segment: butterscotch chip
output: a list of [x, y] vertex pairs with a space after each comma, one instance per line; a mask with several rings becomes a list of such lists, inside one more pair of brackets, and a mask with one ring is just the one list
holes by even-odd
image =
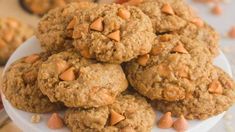
[[162, 129], [166, 129], [171, 128], [173, 124], [173, 120], [171, 116], [171, 112], [168, 112], [164, 114], [159, 120], [157, 124], [158, 127]]
[[[156, 101], [156, 109], [162, 111], [162, 112], [166, 112], [170, 111], [173, 115], [179, 117], [182, 115], [186, 118], [191, 120], [194, 119], [199, 119], [203, 120], [218, 114], [222, 113], [227, 110], [233, 104], [235, 96], [235, 86], [234, 82], [230, 76], [221, 69], [217, 67], [216, 67], [210, 63], [203, 65], [204, 69], [205, 70], [200, 70], [200, 77], [197, 77], [197, 79], [193, 81], [195, 89], [192, 93], [188, 93], [184, 99], [180, 101], [175, 101], [171, 102], [167, 101]], [[231, 84], [231, 88], [226, 88], [226, 85], [224, 85], [228, 80], [232, 82]]]
[[67, 27], [67, 29], [73, 29], [77, 21], [77, 19], [78, 18], [74, 17], [73, 18], [70, 22]]
[[74, 68], [72, 68], [74, 67], [70, 68], [62, 73], [59, 77], [61, 80], [66, 81], [73, 81], [75, 78]]
[[161, 47], [153, 47], [150, 53], [153, 55], [157, 55], [161, 53], [163, 48]]
[[32, 54], [34, 55], [31, 55], [25, 58], [24, 61], [27, 63], [33, 63], [39, 59], [40, 59], [40, 56], [36, 54]]
[[191, 20], [191, 22], [199, 27], [203, 27], [204, 26], [204, 22], [199, 18], [195, 18]]
[[212, 9], [211, 12], [216, 15], [221, 15], [222, 13], [222, 9], [219, 5], [215, 5]]
[[167, 3], [166, 5], [165, 3], [161, 9], [162, 12], [172, 15], [174, 15], [174, 12], [170, 4]]
[[113, 110], [111, 110], [111, 114], [110, 125], [112, 125], [112, 126], [116, 124], [125, 119], [126, 118], [122, 115], [121, 115]]
[[66, 61], [61, 60], [57, 62], [56, 61], [56, 66], [58, 74], [59, 73], [64, 72], [69, 66]]
[[231, 38], [235, 38], [235, 27], [233, 27], [235, 26], [231, 27], [230, 31], [228, 32], [228, 36]]
[[74, 30], [77, 31], [80, 25], [89, 25], [89, 33], [83, 30], [79, 30], [79, 34], [82, 34], [82, 37], [75, 38], [73, 45], [78, 50], [76, 51], [80, 53], [83, 49], [76, 47], [82, 47], [86, 46], [89, 47], [89, 53], [93, 56], [91, 57], [101, 62], [114, 63], [119, 63], [126, 62], [134, 58], [136, 58], [140, 55], [146, 54], [150, 52], [152, 46], [152, 42], [155, 36], [155, 34], [151, 31], [153, 30], [151, 21], [141, 10], [135, 7], [131, 6], [125, 6], [118, 4], [102, 4], [88, 10], [84, 11], [77, 15], [79, 22], [75, 26]]
[[223, 93], [223, 87], [222, 87], [220, 82], [217, 80], [213, 80], [209, 86], [209, 87], [208, 91], [212, 93], [221, 94]]
[[188, 126], [187, 120], [183, 117], [185, 116], [180, 116], [180, 118], [175, 121], [173, 125], [173, 128], [178, 131], [183, 131], [187, 130]]
[[131, 15], [129, 11], [124, 9], [120, 9], [118, 12], [118, 16], [119, 16], [124, 19], [129, 19]]
[[[86, 109], [78, 108], [69, 108], [65, 113], [65, 115], [64, 120], [66, 124], [71, 131], [105, 131], [110, 132], [108, 131], [129, 132], [144, 132], [151, 131], [151, 129], [154, 123], [155, 118], [155, 114], [150, 104], [148, 104], [146, 100], [142, 97], [135, 93], [123, 93], [117, 97], [114, 103], [108, 106], [106, 106], [95, 108]], [[125, 111], [131, 108], [136, 109], [136, 112], [130, 115], [126, 114], [122, 114], [124, 113], [128, 113]]]
[[[50, 101], [55, 102], [63, 102], [66, 106], [71, 107], [89, 108], [106, 106], [113, 103], [118, 95], [126, 89], [128, 85], [125, 75], [120, 65], [104, 63], [100, 63], [93, 59], [88, 59], [75, 52], [71, 51], [67, 51], [52, 55], [48, 60], [43, 63], [39, 70], [38, 77], [38, 85], [43, 93], [49, 97]], [[59, 62], [66, 62], [65, 64], [70, 67], [60, 73], [59, 73], [57, 67], [56, 69], [55, 64]]]
[[[6, 98], [10, 103], [12, 106], [20, 110], [27, 111], [25, 112], [40, 113], [46, 113], [62, 109], [63, 105], [59, 103], [51, 103], [51, 102], [48, 97], [43, 94], [42, 93], [38, 86], [38, 82], [37, 80], [39, 68], [43, 62], [43, 61], [47, 60], [48, 55], [45, 53], [44, 53], [37, 54], [41, 57], [38, 60], [31, 64], [27, 63], [25, 63], [25, 58], [22, 58], [16, 61], [9, 66], [7, 71], [5, 73], [3, 83], [2, 91]], [[40, 119], [37, 114], [33, 116], [31, 121], [36, 124]]]
[[114, 40], [118, 42], [120, 42], [120, 30], [117, 30], [117, 31], [110, 33], [107, 37]]
[[0, 18], [0, 65], [4, 65], [13, 52], [25, 41], [33, 35], [33, 28], [28, 25], [21, 22], [13, 18]]
[[103, 18], [101, 17], [97, 19], [91, 23], [90, 28], [97, 31], [103, 31], [104, 27], [103, 26]]
[[139, 56], [137, 60], [137, 61], [140, 65], [145, 66], [147, 63], [149, 58], [149, 54], [144, 54], [146, 55]]
[[64, 127], [63, 121], [61, 117], [56, 113], [53, 113], [49, 119], [47, 123], [48, 128], [53, 129], [60, 129]]
[[187, 54], [188, 52], [184, 47], [182, 43], [180, 43], [176, 45], [172, 50], [174, 52], [184, 53]]

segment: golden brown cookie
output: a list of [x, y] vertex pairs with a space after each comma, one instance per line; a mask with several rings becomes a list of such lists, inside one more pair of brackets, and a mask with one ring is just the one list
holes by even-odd
[[7, 70], [4, 76], [2, 91], [4, 94], [7, 100], [16, 108], [24, 111], [36, 113], [45, 113], [54, 111], [58, 110], [62, 108], [62, 105], [59, 103], [51, 103], [47, 96], [43, 95], [38, 86], [38, 82], [37, 80], [38, 74], [38, 70], [42, 63], [46, 60], [48, 55], [44, 53], [40, 53], [42, 54], [34, 54], [23, 58], [18, 60], [12, 64], [11, 65]]
[[235, 84], [232, 78], [226, 73], [221, 69], [210, 64], [208, 64], [203, 72], [207, 74], [206, 75], [194, 81], [195, 87], [195, 91], [190, 94], [188, 94], [184, 100], [171, 102], [165, 101], [156, 101], [156, 108], [161, 111], [164, 112], [168, 112], [170, 111], [173, 115], [178, 117], [182, 115], [183, 115], [188, 119], [206, 119], [212, 116], [217, 115], [225, 111], [234, 104], [235, 100]]
[[7, 61], [8, 59], [15, 50], [26, 40], [33, 35], [33, 28], [26, 24], [22, 23], [19, 21], [13, 18], [0, 18], [0, 65], [4, 65]]
[[92, 132], [96, 131], [97, 132], [121, 132], [119, 131], [128, 132], [150, 132], [155, 120], [155, 114], [150, 104], [148, 104], [146, 100], [142, 97], [137, 94], [123, 94], [119, 96], [118, 96], [115, 102], [111, 105], [97, 108], [84, 109], [80, 108], [72, 108], [67, 110], [65, 114], [65, 118], [64, 120], [66, 124], [71, 130], [73, 132], [81, 131]]
[[116, 63], [120, 63], [128, 61], [140, 55], [148, 53], [151, 49], [152, 45], [152, 41], [155, 36], [152, 31], [153, 31], [151, 22], [149, 18], [139, 9], [135, 7], [131, 6], [124, 6], [116, 4], [103, 4], [85, 11], [81, 11], [80, 14], [77, 14], [77, 23], [74, 28], [73, 38], [75, 39], [74, 44], [75, 48], [81, 53], [81, 55], [87, 58], [94, 58], [98, 60], [103, 62]]
[[52, 55], [48, 60], [44, 62], [39, 70], [38, 80], [40, 88], [45, 95], [47, 95], [52, 102], [60, 101], [64, 103], [67, 107], [81, 107], [85, 108], [92, 107], [97, 107], [106, 105], [111, 104], [115, 101], [116, 96], [126, 89], [128, 85], [125, 75], [120, 65], [112, 64], [100, 63], [94, 60], [90, 60], [85, 58], [74, 52], [62, 52], [57, 54]]

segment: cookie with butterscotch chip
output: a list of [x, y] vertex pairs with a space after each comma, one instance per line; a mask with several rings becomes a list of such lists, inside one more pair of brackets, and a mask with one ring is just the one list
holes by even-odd
[[207, 64], [204, 71], [202, 72], [206, 73], [206, 75], [201, 77], [194, 81], [195, 87], [195, 91], [190, 94], [188, 94], [184, 100], [171, 102], [165, 101], [156, 101], [156, 108], [161, 111], [164, 112], [168, 112], [170, 111], [173, 115], [178, 117], [182, 115], [183, 115], [188, 119], [192, 120], [193, 119], [206, 119], [212, 116], [214, 116], [228, 110], [228, 108], [232, 106], [235, 101], [235, 84], [232, 78], [226, 73], [221, 69], [211, 64]]
[[4, 75], [2, 91], [8, 101], [16, 108], [24, 111], [36, 113], [45, 113], [54, 111], [59, 110], [64, 106], [60, 103], [54, 102], [56, 103], [51, 103], [48, 97], [44, 95], [43, 95], [38, 86], [38, 82], [37, 80], [38, 74], [38, 70], [42, 63], [46, 60], [48, 55], [46, 53], [43, 53], [39, 54], [34, 54], [23, 58], [18, 60], [12, 64], [10, 66], [7, 70]]
[[85, 108], [94, 107], [98, 107], [106, 105], [111, 104], [115, 101], [116, 96], [126, 89], [128, 85], [125, 75], [120, 65], [112, 64], [100, 63], [94, 60], [87, 59], [83, 57], [77, 53], [70, 51], [66, 52], [62, 52], [57, 54], [52, 55], [48, 60], [43, 63], [39, 70], [38, 80], [40, 89], [44, 94], [48, 96], [51, 101], [54, 102], [60, 101], [64, 103], [67, 107], [81, 107]]
[[76, 49], [81, 53], [81, 55], [87, 58], [94, 58], [99, 61], [111, 63], [120, 63], [125, 62], [137, 57], [138, 55], [142, 55], [148, 53], [151, 49], [153, 40], [155, 36], [153, 32], [151, 20], [139, 9], [135, 7], [131, 6], [125, 6], [117, 4], [102, 4], [90, 9], [85, 11], [81, 11], [77, 16], [78, 21], [74, 28], [73, 38], [75, 39], [73, 44]]
[[175, 34], [166, 34], [164, 35], [160, 35], [156, 38], [152, 49], [150, 53], [138, 57], [138, 58], [126, 63], [125, 68], [126, 74], [129, 81], [132, 86], [141, 94], [147, 97], [152, 100], [158, 99], [159, 100], [165, 100], [170, 101], [183, 100], [187, 94], [195, 90], [195, 85], [192, 81], [204, 75], [201, 71], [205, 64], [211, 62], [211, 58], [207, 56], [210, 52], [206, 46], [203, 47], [199, 41], [190, 39], [186, 37]]
[[13, 18], [0, 18], [0, 65], [4, 65], [6, 63], [8, 59], [11, 55], [22, 43], [33, 35], [33, 31], [34, 32], [32, 27], [17, 20]]
[[114, 103], [108, 106], [87, 109], [77, 108], [71, 108], [66, 111], [64, 120], [66, 124], [71, 130], [73, 132], [79, 131], [94, 132], [94, 131], [99, 132], [111, 132], [109, 131], [116, 132], [122, 131], [125, 132], [130, 132], [134, 131], [139, 132], [150, 132], [153, 125], [155, 121], [155, 113], [152, 108], [143, 97], [135, 93], [129, 94], [124, 93], [124, 94], [118, 96]]

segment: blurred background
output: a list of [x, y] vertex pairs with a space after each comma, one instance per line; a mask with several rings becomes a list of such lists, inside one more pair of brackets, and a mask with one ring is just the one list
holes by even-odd
[[[193, 8], [195, 12], [199, 14], [205, 21], [214, 27], [221, 36], [220, 45], [221, 49], [224, 53], [230, 62], [234, 77], [235, 77], [235, 16], [235, 0], [186, 0]], [[22, 23], [24, 28], [20, 29], [21, 31], [22, 39], [18, 38], [19, 39], [14, 39], [14, 35], [10, 34], [11, 36], [12, 42], [20, 39], [19, 43], [21, 43], [29, 37], [32, 36], [30, 32], [35, 29], [39, 20], [42, 15], [52, 8], [66, 4], [66, 2], [71, 2], [77, 0], [53, 0], [56, 1], [49, 4], [48, 5], [48, 1], [54, 1], [52, 0], [0, 0], [0, 66], [1, 64], [1, 54], [3, 55], [10, 54], [17, 46], [13, 47], [10, 51], [1, 51], [1, 46], [5, 44], [1, 44], [1, 37], [9, 37], [9, 33], [5, 32], [1, 33], [1, 28], [5, 27], [4, 22], [7, 21], [3, 19], [11, 18], [11, 22], [9, 25], [15, 26], [14, 21], [17, 21], [17, 23]], [[229, 110], [225, 116], [210, 132], [235, 132], [235, 126], [232, 125], [235, 124], [235, 106]], [[0, 125], [0, 132], [21, 132], [9, 119]], [[0, 76], [4, 66], [3, 64], [0, 68]], [[3, 106], [0, 103], [0, 112]], [[0, 124], [2, 115], [0, 113]], [[15, 28], [19, 28], [18, 24]], [[0, 85], [1, 83], [1, 75], [0, 77]], [[14, 23], [12, 25], [12, 18]]]

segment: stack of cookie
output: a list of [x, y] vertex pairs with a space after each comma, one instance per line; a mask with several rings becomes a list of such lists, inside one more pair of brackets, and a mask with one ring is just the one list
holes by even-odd
[[[13, 106], [19, 109], [30, 112], [43, 113], [58, 110], [66, 107], [64, 122], [72, 131], [120, 131], [125, 132], [129, 131], [146, 132], [151, 130], [155, 120], [155, 113], [149, 103], [153, 103], [156, 108], [163, 112], [170, 112], [177, 117], [182, 115], [188, 119], [205, 119], [227, 110], [235, 102], [235, 85], [232, 79], [224, 72], [219, 68], [212, 64], [213, 59], [218, 55], [218, 36], [214, 30], [191, 11], [190, 7], [180, 0], [130, 0], [123, 2], [117, 2], [124, 4], [106, 4], [98, 5], [90, 2], [72, 3], [65, 6], [54, 9], [44, 16], [39, 23], [36, 35], [45, 51], [41, 53], [32, 55], [21, 59], [12, 64], [8, 69], [4, 78], [4, 82], [3, 91], [6, 97]], [[131, 87], [127, 90], [128, 84], [128, 80]], [[134, 88], [137, 92], [133, 92]]]

